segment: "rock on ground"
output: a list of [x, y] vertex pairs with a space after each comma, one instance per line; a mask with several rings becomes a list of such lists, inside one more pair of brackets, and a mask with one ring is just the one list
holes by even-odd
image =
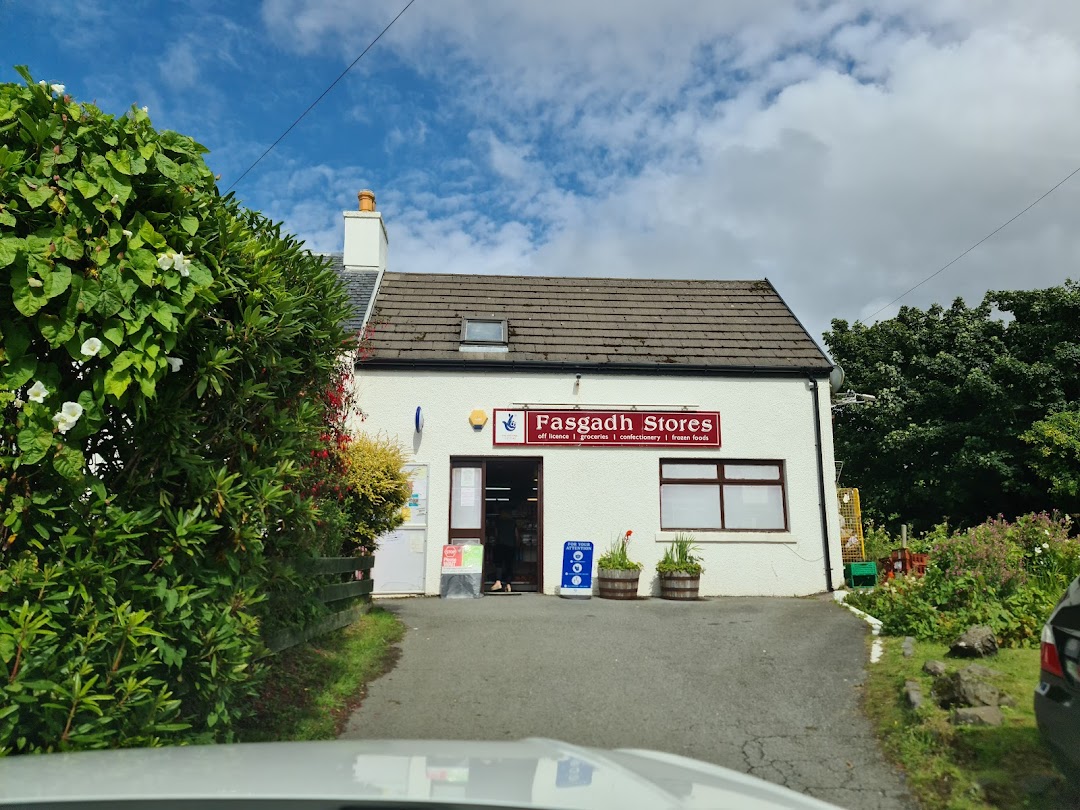
[[1000, 699], [1000, 690], [994, 685], [981, 678], [977, 672], [972, 672], [969, 666], [955, 672], [937, 677], [934, 682], [934, 694], [940, 705], [944, 708], [956, 706], [964, 707], [981, 706], [997, 706]]
[[970, 664], [963, 668], [970, 674], [975, 677], [986, 679], [990, 679], [998, 677], [1002, 677], [1004, 673], [979, 664]]
[[934, 660], [929, 660], [924, 663], [922, 670], [923, 672], [932, 676], [937, 676], [944, 675], [946, 671], [946, 665], [942, 662]]
[[924, 699], [921, 686], [917, 681], [911, 680], [907, 680], [904, 686], [904, 694], [910, 708], [916, 710], [920, 708]]
[[951, 721], [955, 725], [988, 726], [1001, 726], [1004, 718], [1000, 709], [995, 706], [975, 706], [958, 708], [954, 710]]
[[986, 626], [973, 626], [964, 632], [950, 647], [950, 654], [959, 657], [983, 657], [997, 654], [998, 649], [996, 639], [992, 630]]

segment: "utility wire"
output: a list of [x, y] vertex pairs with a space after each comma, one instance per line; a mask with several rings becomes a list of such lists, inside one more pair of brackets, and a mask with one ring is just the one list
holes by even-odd
[[951, 266], [1019, 218], [1080, 172], [1080, 165], [1064, 178], [1019, 212], [930, 275], [864, 319], [857, 319], [856, 322], [861, 321], [865, 322], [871, 320], [879, 314], [946, 270]]
[[289, 126], [226, 190], [226, 194], [238, 185], [324, 98], [352, 69], [411, 6], [416, 0], [410, 0], [401, 10], [364, 49], [353, 61], [309, 106], [301, 115], [292, 122]]

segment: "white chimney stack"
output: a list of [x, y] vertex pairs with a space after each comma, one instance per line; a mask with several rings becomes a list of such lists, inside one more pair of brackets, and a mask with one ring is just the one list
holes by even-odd
[[380, 275], [385, 272], [387, 265], [388, 242], [387, 233], [380, 213], [375, 210], [375, 195], [371, 190], [365, 189], [358, 193], [359, 211], [344, 211], [344, 232], [343, 265], [346, 270], [365, 270], [378, 272]]

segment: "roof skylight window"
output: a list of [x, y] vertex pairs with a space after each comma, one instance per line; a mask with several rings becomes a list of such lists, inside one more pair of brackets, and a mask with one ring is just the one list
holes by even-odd
[[505, 319], [463, 318], [462, 322], [461, 343], [465, 345], [490, 346], [500, 346], [505, 347], [507, 343], [507, 323]]

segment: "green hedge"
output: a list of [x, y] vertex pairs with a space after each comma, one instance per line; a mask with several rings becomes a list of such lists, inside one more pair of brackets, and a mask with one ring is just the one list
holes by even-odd
[[259, 676], [260, 630], [278, 601], [298, 616], [318, 609], [301, 597], [304, 586], [276, 560], [324, 552], [318, 498], [309, 497], [311, 465], [327, 420], [326, 385], [339, 366], [348, 300], [331, 270], [269, 220], [220, 195], [199, 144], [175, 132], [157, 132], [142, 109], [115, 118], [19, 71], [27, 83], [0, 85], [0, 725], [0, 753], [228, 739], [243, 696], [251, 695]]

